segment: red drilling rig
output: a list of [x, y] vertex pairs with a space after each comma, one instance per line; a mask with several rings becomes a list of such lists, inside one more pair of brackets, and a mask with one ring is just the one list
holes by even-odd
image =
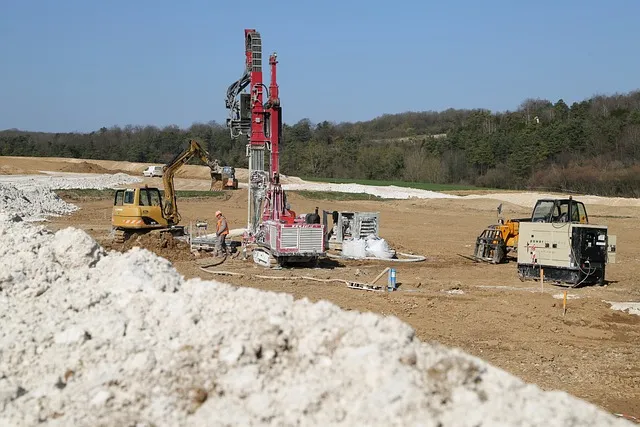
[[[280, 267], [286, 263], [318, 261], [319, 257], [325, 255], [325, 230], [323, 224], [308, 224], [291, 210], [285, 192], [280, 184], [279, 165], [279, 149], [282, 133], [282, 118], [276, 70], [277, 64], [277, 56], [274, 52], [269, 58], [270, 74], [270, 83], [268, 89], [263, 82], [262, 63], [262, 41], [259, 33], [253, 29], [245, 29], [245, 70], [243, 76], [229, 87], [227, 91], [226, 107], [230, 110], [227, 124], [234, 139], [244, 135], [248, 136], [247, 153], [249, 161], [248, 224], [243, 240], [244, 251], [250, 245], [255, 246], [253, 253], [253, 260], [260, 265], [269, 266], [274, 258]], [[265, 153], [269, 154], [269, 170], [265, 170]], [[242, 92], [249, 86], [249, 93]], [[264, 103], [265, 93], [267, 99]]]

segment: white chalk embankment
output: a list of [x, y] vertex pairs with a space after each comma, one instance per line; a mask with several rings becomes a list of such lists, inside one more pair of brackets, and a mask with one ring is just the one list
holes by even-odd
[[21, 189], [27, 190], [37, 187], [51, 189], [105, 189], [114, 188], [121, 185], [142, 182], [141, 178], [122, 173], [110, 174], [93, 174], [71, 173], [51, 173], [48, 175], [20, 175], [0, 176], [0, 185], [12, 185]]
[[196, 279], [186, 280], [164, 259], [137, 247], [126, 253], [107, 252], [82, 230], [69, 228], [53, 233], [15, 217], [0, 213], [0, 369], [0, 424], [4, 427], [35, 425], [54, 426], [220, 426], [224, 425], [323, 426], [622, 426], [628, 423], [563, 392], [546, 392], [459, 350], [419, 341], [410, 327], [394, 317], [344, 311], [327, 302], [294, 301], [292, 296]]
[[10, 215], [17, 215], [26, 221], [42, 221], [51, 216], [58, 216], [68, 214], [78, 210], [78, 207], [63, 200], [51, 190], [56, 189], [102, 189], [113, 188], [120, 185], [141, 182], [139, 178], [119, 173], [114, 175], [105, 174], [101, 175], [69, 174], [65, 176], [41, 176], [37, 175], [5, 176], [0, 177], [0, 211]]
[[379, 186], [348, 183], [335, 184], [333, 183], [317, 183], [305, 182], [307, 183], [289, 184], [283, 184], [282, 187], [287, 191], [317, 191], [330, 192], [353, 193], [368, 194], [386, 199], [407, 199], [414, 198], [423, 199], [460, 198], [461, 196], [452, 195], [433, 191], [405, 187], [393, 186]]
[[[370, 194], [385, 199], [451, 199], [464, 200], [491, 199], [510, 203], [529, 208], [533, 206], [538, 199], [549, 198], [569, 197], [569, 194], [550, 194], [534, 192], [510, 192], [459, 196], [445, 193], [408, 187], [364, 185], [351, 183], [319, 183], [306, 182], [282, 185], [285, 190], [296, 191], [315, 191]], [[640, 207], [640, 199], [636, 198], [606, 197], [587, 195], [573, 195], [574, 198], [590, 205], [621, 206]]]
[[77, 206], [66, 202], [49, 189], [35, 186], [29, 189], [19, 188], [14, 185], [0, 183], [0, 211], [10, 215], [16, 215], [22, 218], [26, 221], [42, 221], [51, 216], [58, 216], [71, 213], [77, 210]]

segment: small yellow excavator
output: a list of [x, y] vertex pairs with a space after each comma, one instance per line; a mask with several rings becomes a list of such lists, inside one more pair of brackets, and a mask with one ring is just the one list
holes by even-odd
[[197, 141], [191, 139], [188, 147], [163, 166], [163, 182], [164, 192], [163, 196], [158, 188], [145, 185], [133, 188], [120, 189], [116, 190], [112, 212], [112, 220], [113, 242], [118, 243], [123, 243], [134, 234], [143, 234], [157, 229], [162, 233], [167, 232], [173, 235], [184, 235], [184, 226], [178, 226], [181, 218], [178, 210], [174, 182], [174, 176], [177, 170], [196, 155], [211, 169], [212, 190], [217, 183], [222, 181], [221, 168], [216, 160], [211, 160], [209, 153], [201, 147]]
[[211, 171], [211, 191], [234, 190], [238, 190], [238, 180], [235, 175], [235, 168], [231, 166], [219, 166], [218, 161], [214, 160], [212, 165], [210, 165]]

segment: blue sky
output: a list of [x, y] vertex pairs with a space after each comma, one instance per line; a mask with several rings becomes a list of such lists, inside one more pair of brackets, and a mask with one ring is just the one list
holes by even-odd
[[390, 1], [326, 0], [313, 2], [280, 0], [270, 2], [129, 0], [98, 1], [82, 0], [0, 0], [0, 129], [14, 128], [44, 131], [89, 131], [114, 125], [177, 125], [184, 128], [195, 122], [216, 121], [223, 124], [228, 112], [224, 106], [226, 87], [242, 75], [244, 63], [244, 28], [256, 28], [263, 37], [264, 56], [275, 50], [279, 60], [278, 75], [285, 123], [293, 123], [305, 117], [315, 122], [368, 120], [386, 113], [463, 108], [515, 109], [525, 98], [563, 99], [570, 104], [598, 93], [626, 92], [640, 88], [640, 56], [636, 54], [640, 45], [640, 0], [578, 1], [574, 0], [525, 2], [509, 0]]

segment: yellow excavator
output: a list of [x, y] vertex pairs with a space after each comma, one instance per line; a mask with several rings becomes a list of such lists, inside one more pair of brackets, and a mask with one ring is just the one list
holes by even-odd
[[184, 235], [184, 226], [178, 226], [181, 218], [177, 206], [176, 194], [174, 186], [174, 176], [177, 170], [196, 155], [211, 169], [212, 189], [222, 180], [221, 168], [216, 160], [211, 160], [209, 153], [201, 147], [197, 141], [191, 139], [188, 147], [163, 166], [163, 178], [164, 195], [158, 188], [145, 185], [137, 187], [116, 190], [112, 212], [112, 220], [113, 242], [118, 243], [123, 243], [134, 234], [143, 234], [157, 229], [162, 233], [166, 232], [175, 235]]

